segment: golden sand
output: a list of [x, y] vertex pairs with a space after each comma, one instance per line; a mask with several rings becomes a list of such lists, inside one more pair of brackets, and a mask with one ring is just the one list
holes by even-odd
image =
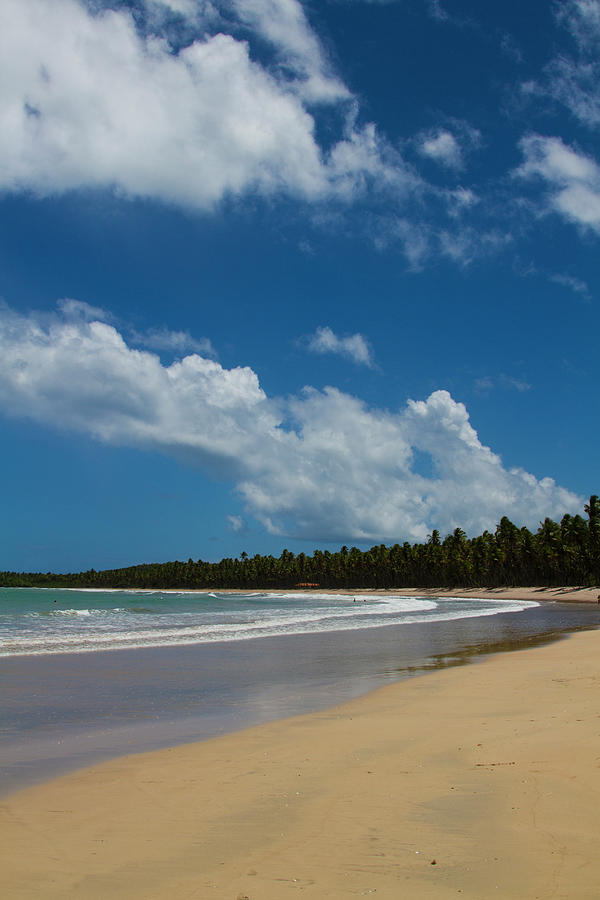
[[8, 898], [191, 900], [264, 900], [372, 897], [376, 900], [447, 898], [569, 898], [598, 898], [600, 881], [600, 673], [600, 632], [591, 630], [543, 647], [498, 655], [477, 664], [453, 668], [386, 687], [328, 711], [292, 718], [202, 743], [118, 759], [12, 795], [0, 806], [0, 896]]

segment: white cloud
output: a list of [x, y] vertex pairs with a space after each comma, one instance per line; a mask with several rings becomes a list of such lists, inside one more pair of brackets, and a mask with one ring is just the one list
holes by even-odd
[[441, 4], [441, 0], [427, 0], [427, 5], [430, 16], [439, 21], [448, 21], [450, 18], [449, 14], [443, 8]]
[[[397, 244], [414, 269], [440, 244], [432, 222], [441, 215], [451, 219], [470, 214], [476, 196], [467, 188], [445, 193], [427, 183], [374, 124], [362, 121], [358, 101], [340, 79], [299, 0], [164, 0], [143, 0], [113, 9], [107, 0], [1, 0], [5, 23], [0, 35], [0, 191], [48, 196], [79, 190], [104, 190], [123, 198], [141, 197], [202, 211], [250, 197], [291, 198], [303, 204], [315, 227], [338, 227], [363, 234], [377, 244]], [[426, 155], [457, 171], [480, 139], [479, 132], [461, 120], [448, 118], [444, 127], [403, 143], [426, 146]]]
[[469, 153], [481, 145], [481, 132], [464, 120], [450, 117], [446, 121], [446, 125], [437, 127], [419, 133], [415, 139], [418, 152], [423, 156], [431, 159], [440, 165], [456, 171], [462, 170], [465, 166], [466, 158]]
[[[214, 4], [208, 0], [138, 0], [138, 6], [144, 10], [147, 24], [152, 28], [160, 28], [164, 26], [165, 21], [169, 15], [175, 14], [183, 18], [186, 23], [200, 29], [213, 22], [222, 20], [217, 7], [219, 0]], [[110, 8], [116, 5], [109, 0], [85, 0], [92, 9]]]
[[549, 277], [550, 281], [561, 285], [570, 289], [570, 290], [586, 299], [590, 299], [590, 292], [588, 284], [578, 277], [562, 273], [550, 275]]
[[531, 384], [521, 379], [518, 379], [512, 376], [501, 375], [501, 381], [509, 387], [513, 388], [519, 392], [526, 392], [532, 389], [532, 385]]
[[458, 142], [452, 133], [446, 130], [439, 130], [430, 135], [423, 136], [419, 149], [422, 155], [426, 156], [443, 165], [449, 168], [455, 169], [459, 169], [463, 167], [463, 159], [461, 149]]
[[193, 21], [204, 21], [213, 19], [217, 14], [214, 5], [206, 0], [144, 0], [144, 5], [151, 10], [162, 7], [174, 12], [178, 13]]
[[588, 300], [590, 296], [590, 289], [586, 282], [574, 275], [567, 275], [563, 273], [559, 273], [556, 275], [550, 275], [550, 281], [568, 288], [575, 294], [578, 294]]
[[395, 200], [410, 193], [417, 195], [426, 185], [414, 171], [406, 164], [397, 150], [390, 145], [379, 135], [375, 126], [370, 123], [361, 128], [356, 128], [350, 119], [348, 134], [331, 149], [328, 162], [329, 175], [332, 189], [336, 195], [349, 201], [368, 191], [383, 194], [388, 200], [392, 195]]
[[471, 208], [479, 203], [480, 199], [475, 192], [468, 188], [460, 187], [446, 192], [446, 199], [449, 215], [454, 218], [458, 218], [463, 212]]
[[490, 376], [486, 376], [476, 379], [475, 386], [478, 391], [488, 391], [498, 387], [503, 387], [516, 390], [521, 393], [526, 392], [532, 389], [532, 385], [522, 379], [517, 378], [503, 373], [496, 377]]
[[[505, 469], [497, 455], [481, 444], [464, 407], [444, 391], [435, 391], [426, 401], [411, 401], [398, 413], [368, 408], [363, 402], [332, 387], [321, 391], [310, 388], [290, 399], [269, 398], [260, 387], [256, 374], [246, 366], [227, 370], [214, 361], [194, 354], [165, 367], [153, 353], [130, 348], [115, 328], [105, 322], [34, 315], [21, 316], [5, 308], [0, 311], [0, 410], [7, 415], [25, 417], [42, 424], [78, 431], [114, 445], [134, 446], [171, 455], [234, 483], [245, 500], [247, 510], [273, 532], [322, 540], [384, 540], [423, 539], [434, 526], [445, 532], [459, 525], [471, 533], [493, 527], [503, 514], [534, 527], [545, 515], [556, 517], [580, 509], [582, 500], [547, 478], [540, 480], [520, 469]], [[435, 475], [427, 479], [413, 470], [414, 451], [430, 454]]]
[[546, 201], [549, 208], [571, 222], [600, 232], [600, 168], [594, 160], [566, 146], [560, 138], [531, 135], [522, 139], [520, 146], [524, 156], [524, 162], [516, 171], [516, 175], [526, 178], [540, 178], [546, 183], [548, 190]]
[[600, 68], [597, 64], [577, 62], [565, 57], [559, 57], [547, 68], [548, 80], [546, 86], [541, 88], [535, 84], [525, 87], [533, 93], [547, 94], [562, 103], [578, 119], [589, 127], [597, 127], [600, 123]]
[[557, 21], [566, 28], [574, 42], [574, 52], [570, 53], [563, 51], [556, 55], [546, 66], [541, 80], [527, 82], [522, 86], [525, 93], [551, 97], [561, 103], [582, 123], [593, 128], [600, 126], [600, 0], [562, 0], [554, 5]]
[[226, 516], [230, 530], [236, 533], [240, 533], [247, 530], [247, 525], [243, 517], [236, 515], [230, 515], [232, 514]]
[[180, 14], [199, 39], [209, 31], [226, 31], [233, 26], [238, 33], [241, 25], [247, 27], [251, 34], [270, 44], [276, 56], [279, 76], [286, 81], [288, 87], [309, 103], [333, 103], [351, 98], [351, 93], [336, 73], [318, 37], [311, 27], [302, 3], [298, 0], [193, 0], [137, 0], [144, 6], [152, 27], [160, 32], [167, 24], [166, 11]]
[[302, 5], [296, 0], [233, 0], [233, 5], [240, 19], [248, 24], [275, 47], [282, 62], [295, 73], [294, 88], [300, 92], [305, 99], [311, 102], [330, 102], [350, 98], [349, 90], [334, 73], [320, 42], [310, 26]]
[[110, 321], [112, 317], [110, 313], [98, 307], [96, 307], [85, 302], [68, 298], [66, 298], [58, 301], [57, 305], [59, 309], [67, 319], [76, 319], [81, 318], [88, 321], [94, 319], [102, 321]]
[[318, 327], [314, 335], [309, 336], [306, 340], [307, 347], [310, 352], [321, 354], [331, 354], [340, 355], [349, 359], [358, 364], [373, 367], [374, 363], [371, 346], [367, 340], [359, 333], [342, 337], [337, 336], [328, 326]]
[[180, 354], [185, 353], [195, 353], [215, 358], [216, 353], [209, 339], [205, 338], [195, 339], [188, 331], [172, 330], [163, 327], [150, 329], [144, 332], [134, 332], [131, 336], [132, 342], [150, 349], [172, 351]]
[[32, 189], [44, 195], [83, 187], [110, 187], [130, 195], [156, 197], [188, 206], [209, 207], [225, 196], [256, 189], [267, 194], [283, 190], [313, 199], [327, 190], [327, 172], [313, 134], [313, 122], [298, 98], [250, 59], [247, 45], [223, 33], [205, 38], [173, 54], [164, 40], [140, 37], [128, 12], [105, 11], [93, 16], [75, 0], [3, 0], [5, 25], [0, 32], [0, 126], [3, 136], [0, 152], [0, 187], [7, 189]]
[[471, 226], [465, 226], [451, 231], [442, 228], [438, 236], [439, 248], [442, 255], [450, 259], [455, 263], [466, 267], [476, 259], [498, 250], [510, 244], [513, 238], [506, 227], [504, 231], [494, 230], [477, 229]]
[[582, 122], [590, 127], [597, 127], [600, 123], [600, 68], [597, 64], [576, 62], [568, 58], [560, 57], [548, 68], [549, 82], [545, 92], [549, 94], [568, 108], [573, 115]]
[[600, 0], [561, 0], [555, 7], [557, 18], [571, 33], [579, 48], [595, 47], [600, 40]]
[[[0, 32], [0, 190], [33, 191], [43, 196], [84, 188], [109, 189], [125, 196], [148, 197], [204, 210], [231, 196], [288, 194], [309, 202], [335, 198], [348, 203], [363, 191], [376, 188], [401, 192], [418, 187], [418, 180], [372, 125], [356, 126], [356, 106], [348, 89], [334, 72], [298, 0], [231, 0], [237, 32], [244, 24], [275, 47], [276, 64], [269, 69], [253, 57], [249, 43], [222, 31], [210, 33], [209, 25], [216, 14], [212, 4], [195, 5], [173, 0], [167, 6], [184, 14], [196, 38], [179, 49], [171, 46], [159, 28], [143, 33], [128, 9], [101, 8], [93, 13], [79, 0], [3, 0], [3, 27]], [[343, 124], [339, 139], [326, 151], [315, 138], [315, 121], [308, 107], [313, 102], [330, 105]], [[147, 0], [146, 7], [157, 22], [166, 4]]]
[[395, 243], [399, 243], [411, 269], [418, 272], [422, 267], [424, 262], [431, 254], [434, 235], [432, 229], [421, 223], [412, 221], [405, 217], [384, 216], [378, 223], [372, 236], [376, 246], [381, 249]]

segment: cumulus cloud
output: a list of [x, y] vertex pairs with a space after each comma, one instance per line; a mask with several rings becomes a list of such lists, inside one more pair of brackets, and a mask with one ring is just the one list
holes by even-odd
[[0, 159], [0, 188], [29, 189], [45, 194], [83, 187], [112, 187], [130, 195], [156, 197], [188, 206], [209, 207], [224, 196], [254, 189], [269, 193], [282, 189], [314, 199], [327, 188], [327, 173], [313, 134], [313, 122], [300, 101], [250, 58], [247, 44], [223, 33], [199, 40], [175, 53], [160, 38], [140, 36], [128, 11], [105, 10], [93, 16], [78, 0], [3, 0], [4, 26], [0, 32], [0, 120], [3, 137]]
[[549, 208], [571, 222], [600, 232], [600, 168], [594, 160], [565, 145], [560, 138], [529, 135], [519, 143], [525, 160], [515, 173], [520, 177], [541, 179], [547, 186], [546, 202]]
[[373, 367], [374, 363], [371, 346], [364, 336], [358, 333], [341, 337], [335, 334], [330, 327], [318, 327], [314, 334], [305, 339], [307, 348], [310, 352], [318, 354], [333, 354], [345, 357], [357, 364]]
[[[130, 343], [154, 350], [164, 350], [177, 354], [192, 353], [204, 355], [213, 358], [217, 356], [209, 338], [195, 338], [186, 330], [171, 330], [164, 326], [159, 328], [151, 328], [144, 331], [140, 331], [131, 327], [126, 327], [126, 333]], [[94, 321], [115, 324], [116, 318], [108, 311], [76, 299], [66, 298], [58, 301], [57, 306], [66, 321], [81, 320], [89, 322]]]
[[[206, 212], [228, 203], [254, 198], [295, 200], [317, 228], [343, 227], [381, 245], [396, 245], [415, 269], [440, 246], [438, 219], [446, 218], [449, 231], [464, 233], [456, 218], [468, 216], [476, 206], [473, 191], [445, 192], [427, 182], [374, 123], [362, 120], [359, 102], [341, 79], [299, 0], [128, 0], [127, 4], [104, 0], [1, 0], [4, 17], [0, 40], [0, 192], [26, 192], [45, 197], [80, 190], [103, 190], [125, 199], [139, 197]], [[416, 138], [425, 155], [456, 173], [479, 140], [479, 132], [461, 120], [447, 117], [444, 126]], [[403, 145], [415, 147], [415, 141], [407, 137]]]
[[[131, 7], [114, 9], [98, 2], [93, 11], [81, 0], [3, 0], [3, 27], [0, 31], [0, 190], [28, 190], [44, 195], [85, 188], [109, 189], [126, 196], [147, 197], [205, 210], [227, 198], [255, 192], [265, 196], [285, 194], [311, 202], [334, 197], [346, 203], [375, 182], [386, 188], [403, 189], [414, 180], [402, 161], [372, 125], [356, 126], [356, 103], [333, 69], [298, 0], [234, 0], [224, 5], [231, 16], [230, 33], [215, 29], [213, 4], [145, 2], [152, 22], [168, 8], [188, 24], [193, 37], [179, 47], [168, 42], [168, 28], [143, 28]], [[312, 103], [329, 104], [343, 124], [337, 139], [325, 150], [315, 137], [315, 120], [309, 108]], [[249, 42], [235, 35], [244, 27], [273, 45], [276, 61], [271, 66], [253, 56]]]
[[67, 319], [80, 319], [88, 320], [96, 319], [102, 321], [110, 321], [112, 317], [110, 313], [101, 308], [89, 304], [83, 301], [69, 298], [65, 298], [58, 301], [57, 305], [59, 309]]
[[[351, 98], [350, 91], [336, 73], [318, 37], [312, 29], [300, 0], [190, 0], [138, 0], [144, 7], [146, 14], [145, 24], [162, 33], [169, 30], [170, 14], [177, 13], [190, 30], [186, 33], [202, 38], [208, 31], [227, 31], [232, 29], [242, 34], [245, 26], [251, 36], [257, 36], [270, 46], [275, 56], [278, 76], [286, 83], [288, 88], [297, 93], [309, 103], [333, 103]], [[108, 0], [95, 0], [101, 5], [109, 6]]]
[[[370, 408], [360, 400], [331, 387], [321, 391], [308, 387], [299, 395], [285, 400], [266, 396], [255, 373], [249, 367], [226, 368], [195, 353], [166, 366], [151, 352], [131, 348], [112, 325], [83, 317], [19, 315], [4, 307], [0, 312], [0, 410], [7, 415], [25, 417], [44, 425], [78, 431], [110, 444], [137, 447], [173, 456], [235, 483], [250, 513], [272, 532], [321, 540], [422, 540], [434, 526], [445, 532], [459, 525], [471, 532], [493, 527], [503, 514], [534, 527], [540, 518], [578, 511], [583, 500], [546, 478], [539, 480], [521, 469], [506, 469], [498, 456], [480, 442], [464, 406], [441, 389], [425, 400], [410, 401], [398, 412]], [[427, 479], [415, 471], [415, 451], [431, 456], [433, 475]]]
[[350, 91], [335, 74], [319, 40], [311, 28], [302, 5], [296, 0], [233, 0], [233, 6], [241, 20], [247, 23], [259, 34], [274, 46], [281, 62], [295, 73], [294, 86], [308, 102], [329, 102], [350, 98]]

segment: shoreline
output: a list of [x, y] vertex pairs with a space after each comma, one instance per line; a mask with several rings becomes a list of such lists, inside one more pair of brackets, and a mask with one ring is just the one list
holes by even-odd
[[346, 897], [377, 892], [378, 897], [446, 898], [459, 892], [472, 897], [595, 896], [600, 875], [595, 844], [600, 818], [597, 809], [598, 771], [597, 661], [599, 631], [579, 632], [545, 646], [494, 655], [475, 666], [452, 668], [380, 688], [340, 706], [176, 748], [119, 758], [14, 794], [1, 803], [0, 833], [7, 859], [0, 877], [6, 896], [96, 898], [241, 898], [277, 900], [300, 890], [308, 898]]
[[23, 589], [64, 590], [90, 592], [110, 592], [129, 591], [145, 593], [171, 593], [266, 594], [323, 594], [344, 596], [361, 595], [393, 595], [415, 597], [455, 597], [516, 600], [536, 600], [541, 602], [588, 603], [600, 603], [600, 586], [559, 586], [489, 587], [409, 587], [341, 588], [329, 587], [310, 588], [306, 587], [220, 588], [216, 587], [194, 588], [97, 588], [24, 586], [11, 588], [15, 590]]
[[[570, 586], [550, 587], [539, 587], [531, 586], [526, 587], [478, 588], [469, 587], [455, 588], [405, 588], [400, 591], [408, 596], [438, 597], [450, 597], [459, 596], [467, 598], [472, 597], [479, 597], [484, 599], [535, 600], [539, 602], [584, 603], [600, 603], [600, 587], [574, 587]], [[392, 589], [383, 589], [381, 593], [390, 593]]]
[[[290, 592], [307, 593], [324, 593], [343, 596], [362, 595], [385, 595], [389, 594], [414, 597], [455, 597], [515, 600], [535, 600], [541, 602], [590, 603], [600, 603], [600, 586], [590, 587], [565, 586], [551, 587], [529, 587], [518, 587], [480, 588], [476, 587], [396, 588], [328, 588], [248, 589], [247, 593], [286, 593]], [[244, 589], [215, 589], [219, 593], [240, 593]], [[164, 589], [168, 592], [176, 589]]]
[[[217, 588], [185, 589], [190, 593], [205, 593], [210, 591], [221, 594], [260, 594], [264, 593], [281, 594], [293, 593], [304, 594], [316, 594], [323, 593], [342, 596], [365, 595], [392, 595], [416, 597], [455, 597], [516, 600], [536, 600], [541, 602], [590, 603], [600, 603], [600, 586], [589, 587], [577, 586], [560, 586], [550, 587], [540, 586], [490, 588], [486, 587], [435, 587], [367, 588], [363, 587], [353, 588], [329, 588], [325, 587], [313, 588], [293, 588]], [[184, 590], [180, 588], [158, 588], [154, 589], [136, 589], [168, 593], [178, 593]]]
[[[374, 595], [391, 595], [428, 598], [433, 597], [455, 597], [515, 600], [535, 600], [541, 602], [582, 603], [600, 603], [600, 585], [591, 587], [581, 586], [556, 586], [498, 587], [494, 588], [486, 587], [420, 587], [330, 588], [326, 587], [312, 588], [304, 587], [226, 588], [216, 588], [212, 587], [187, 589], [181, 588], [133, 588], [121, 589], [165, 593], [205, 593], [212, 592], [220, 594], [286, 594], [290, 593], [307, 594], [323, 594], [345, 596]], [[78, 588], [68, 588], [73, 591]]]

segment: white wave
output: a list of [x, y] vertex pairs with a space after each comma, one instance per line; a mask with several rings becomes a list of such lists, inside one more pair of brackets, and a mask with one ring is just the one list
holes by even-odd
[[436, 597], [437, 603], [452, 602], [475, 602], [485, 604], [493, 604], [497, 605], [508, 604], [514, 607], [517, 606], [522, 610], [529, 608], [539, 607], [540, 603], [534, 600], [514, 599], [509, 598], [473, 597], [468, 598], [456, 596], [445, 596], [443, 597]]
[[[101, 651], [248, 640], [264, 637], [341, 631], [380, 627], [384, 625], [406, 625], [417, 623], [446, 621], [520, 611], [539, 605], [536, 601], [494, 601], [476, 609], [454, 609], [442, 608], [434, 601], [421, 598], [396, 597], [384, 599], [396, 602], [372, 606], [360, 604], [353, 615], [346, 609], [291, 616], [281, 615], [251, 622], [188, 626], [158, 628], [124, 632], [44, 635], [39, 637], [24, 637], [5, 641], [0, 652], [0, 656], [19, 655], [39, 655], [96, 652]], [[455, 601], [473, 603], [460, 597]]]
[[101, 616], [106, 616], [112, 614], [125, 612], [128, 611], [120, 606], [115, 608], [99, 609], [95, 608], [71, 609], [51, 609], [39, 611], [35, 611], [25, 614], [25, 618], [46, 618], [50, 616], [80, 617]]
[[50, 590], [63, 591], [67, 591], [79, 593], [122, 593], [145, 592], [145, 589], [125, 589], [103, 588], [65, 587], [67, 588], [53, 588]]
[[79, 610], [75, 609], [58, 609], [56, 610], [50, 610], [49, 613], [50, 615], [61, 616], [75, 616], [88, 617], [94, 612], [98, 612], [98, 610], [82, 609]]

